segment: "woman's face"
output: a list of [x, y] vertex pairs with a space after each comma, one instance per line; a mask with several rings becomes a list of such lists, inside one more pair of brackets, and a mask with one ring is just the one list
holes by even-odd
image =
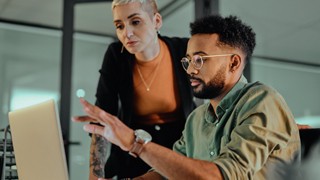
[[161, 24], [161, 16], [157, 13], [151, 17], [147, 12], [143, 10], [141, 5], [138, 1], [133, 3], [129, 3], [124, 5], [120, 5], [116, 6], [113, 10], [113, 14], [114, 24], [116, 28], [116, 33], [118, 38], [122, 43], [125, 48], [132, 54], [138, 53], [142, 53], [148, 48], [153, 48], [156, 41], [158, 28], [160, 28]]

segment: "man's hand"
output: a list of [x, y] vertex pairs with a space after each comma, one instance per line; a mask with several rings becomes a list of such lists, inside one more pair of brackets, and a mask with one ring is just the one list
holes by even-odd
[[308, 129], [313, 128], [311, 126], [304, 124], [297, 124], [297, 125], [300, 130], [303, 129]]
[[128, 127], [121, 121], [117, 117], [110, 114], [104, 111], [98, 107], [91, 104], [82, 98], [79, 99], [81, 103], [84, 111], [88, 116], [77, 116], [72, 118], [73, 121], [78, 122], [92, 122], [101, 124], [102, 126], [92, 124], [88, 124], [84, 125], [84, 130], [87, 132], [100, 135], [107, 139], [110, 142], [118, 146], [125, 151], [129, 151], [131, 148], [134, 141], [134, 131]]

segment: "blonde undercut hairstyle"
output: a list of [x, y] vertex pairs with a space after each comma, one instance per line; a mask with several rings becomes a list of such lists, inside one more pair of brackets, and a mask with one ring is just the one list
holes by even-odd
[[140, 2], [141, 6], [142, 4], [142, 9], [147, 12], [150, 16], [151, 17], [156, 13], [158, 13], [158, 9], [156, 0], [113, 0], [112, 3], [112, 11], [116, 6], [120, 5], [124, 5], [130, 3], [136, 2]]

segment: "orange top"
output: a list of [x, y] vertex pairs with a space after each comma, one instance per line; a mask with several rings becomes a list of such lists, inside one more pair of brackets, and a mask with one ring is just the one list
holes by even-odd
[[[176, 86], [173, 68], [173, 64], [171, 58], [168, 47], [166, 45], [162, 40], [158, 40], [160, 41], [160, 51], [159, 55], [152, 60], [147, 62], [136, 61], [133, 73], [134, 91], [134, 111], [137, 117], [138, 123], [145, 124], [160, 124], [177, 120], [180, 116], [178, 112], [180, 99], [179, 99], [177, 86]], [[141, 74], [142, 75], [138, 74], [140, 69]], [[146, 90], [149, 88], [149, 91]], [[143, 79], [145, 82], [144, 84]]]

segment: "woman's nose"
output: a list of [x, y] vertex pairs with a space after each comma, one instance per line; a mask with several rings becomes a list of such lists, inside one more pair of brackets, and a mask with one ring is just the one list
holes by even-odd
[[132, 28], [128, 27], [126, 27], [125, 32], [125, 36], [130, 39], [130, 38], [133, 34], [133, 32]]

